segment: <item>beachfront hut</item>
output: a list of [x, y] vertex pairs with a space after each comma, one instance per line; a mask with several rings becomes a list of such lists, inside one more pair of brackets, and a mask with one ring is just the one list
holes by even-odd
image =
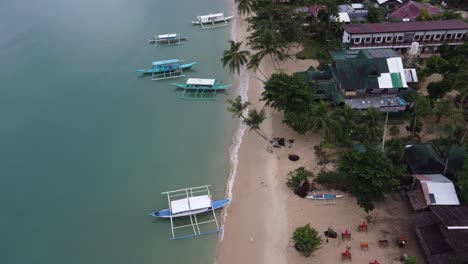
[[468, 244], [466, 240], [468, 236], [468, 207], [464, 206], [438, 206], [436, 207], [431, 207], [429, 211], [423, 212], [416, 215], [416, 233], [417, 239], [423, 250], [428, 263], [433, 264], [460, 263], [468, 263]]
[[421, 175], [413, 175], [413, 182], [411, 190], [407, 193], [410, 202], [412, 206], [415, 211], [423, 210], [429, 207], [434, 206], [453, 206], [460, 205], [455, 189], [453, 182], [447, 178], [440, 174], [429, 174], [425, 175], [423, 174]]

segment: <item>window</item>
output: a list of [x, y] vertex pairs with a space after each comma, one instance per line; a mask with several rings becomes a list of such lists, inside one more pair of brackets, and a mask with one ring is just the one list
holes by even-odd
[[376, 43], [381, 43], [382, 41], [382, 37], [376, 37], [375, 40]]
[[415, 41], [419, 41], [421, 36], [422, 35], [415, 35], [414, 38]]
[[354, 43], [356, 44], [360, 44], [361, 40], [361, 38], [354, 38]]
[[461, 39], [463, 35], [463, 33], [457, 33], [455, 38], [457, 39]]
[[387, 36], [386, 39], [387, 44], [388, 43], [392, 42], [392, 36]]
[[434, 40], [440, 40], [441, 38], [441, 34], [437, 34], [434, 36]]
[[452, 39], [452, 34], [446, 34], [445, 39]]
[[424, 41], [425, 39], [426, 41], [431, 39], [432, 35], [425, 35], [424, 37]]
[[366, 43], [371, 43], [371, 37], [366, 37], [365, 40]]
[[397, 36], [396, 41], [400, 42], [401, 41], [403, 40], [403, 36]]

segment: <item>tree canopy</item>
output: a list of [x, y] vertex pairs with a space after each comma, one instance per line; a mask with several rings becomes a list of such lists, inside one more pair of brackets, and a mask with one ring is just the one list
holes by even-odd
[[262, 100], [265, 101], [266, 105], [279, 110], [283, 110], [287, 112], [303, 112], [311, 104], [313, 97], [311, 90], [302, 79], [296, 76], [283, 73], [273, 74], [265, 85], [265, 90], [262, 94]]
[[309, 257], [314, 251], [318, 249], [321, 242], [321, 239], [316, 229], [313, 228], [312, 229], [309, 224], [297, 228], [294, 232], [292, 238], [294, 242], [296, 250], [304, 256]]
[[400, 176], [404, 175], [404, 168], [395, 166], [393, 164], [386, 156], [374, 146], [367, 144], [366, 147], [366, 152], [349, 151], [342, 154], [339, 159], [338, 164], [338, 171], [345, 174], [348, 181], [351, 194], [357, 198], [357, 203], [367, 212], [374, 210], [374, 201], [380, 200], [384, 199], [384, 195], [392, 191], [394, 187], [398, 184], [398, 180]]

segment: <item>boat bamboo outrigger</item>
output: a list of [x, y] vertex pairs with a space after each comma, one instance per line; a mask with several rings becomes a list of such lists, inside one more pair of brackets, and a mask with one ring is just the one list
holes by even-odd
[[[169, 218], [171, 223], [172, 239], [180, 239], [192, 237], [219, 232], [222, 231], [218, 222], [215, 212], [215, 210], [223, 207], [231, 201], [227, 199], [216, 201], [212, 201], [212, 200], [208, 184], [204, 186], [187, 188], [171, 191], [161, 193], [167, 196], [169, 207], [170, 208], [151, 213], [150, 215], [154, 217]], [[177, 218], [178, 217], [189, 217], [190, 224], [175, 226], [173, 218]], [[180, 229], [192, 229], [194, 234], [176, 236], [175, 231]], [[204, 230], [200, 225], [206, 225], [212, 223], [214, 223], [217, 228], [213, 230]], [[208, 213], [212, 212], [212, 218], [205, 219], [206, 217], [201, 220], [196, 216], [199, 214]]]
[[148, 39], [149, 44], [153, 44], [156, 46], [160, 46], [177, 45], [183, 42], [184, 41], [188, 40], [188, 37], [180, 34], [178, 33], [174, 33], [170, 34], [166, 34], [154, 36], [154, 39]]
[[232, 19], [233, 16], [224, 17], [224, 13], [218, 13], [216, 14], [212, 14], [200, 16], [197, 16], [197, 21], [192, 21], [193, 26], [194, 25], [199, 25], [204, 29], [208, 28], [212, 28], [226, 26], [228, 25], [228, 21]]
[[194, 62], [186, 64], [182, 64], [184, 60], [176, 59], [172, 59], [170, 60], [156, 61], [152, 62], [152, 68], [148, 69], [137, 69], [137, 72], [144, 74], [152, 74], [152, 80], [158, 80], [174, 78], [185, 76], [184, 71], [185, 69], [189, 69], [198, 62]]
[[232, 85], [226, 84], [222, 84], [214, 79], [209, 79], [189, 78], [185, 84], [171, 83], [179, 89], [183, 89], [182, 93], [181, 98], [188, 99], [201, 99], [199, 100], [215, 99], [218, 92], [228, 89]]
[[328, 193], [316, 194], [314, 190], [313, 193], [314, 194], [304, 197], [310, 199], [317, 201], [315, 203], [315, 205], [336, 205], [336, 199], [344, 197], [344, 195], [336, 194], [333, 193], [333, 190], [331, 190], [331, 193]]

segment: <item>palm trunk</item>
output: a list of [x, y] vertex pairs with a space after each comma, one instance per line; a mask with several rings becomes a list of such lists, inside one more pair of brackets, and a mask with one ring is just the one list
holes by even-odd
[[412, 135], [414, 138], [415, 134], [417, 120], [417, 115], [415, 114], [414, 122], [412, 131]]
[[[261, 79], [248, 71], [243, 65], [242, 68], [242, 69], [248, 73], [249, 75], [249, 76], [253, 77], [258, 80], [262, 82], [264, 85], [266, 82], [266, 81]], [[266, 78], [262, 72], [260, 71], [265, 78], [266, 80]]]
[[467, 127], [465, 126], [463, 134], [460, 140], [460, 144], [463, 144], [464, 141], [467, 133]]
[[278, 69], [274, 61], [274, 58], [272, 54], [270, 52], [270, 57], [272, 61], [272, 63], [274, 67], [276, 73], [278, 73]]
[[444, 172], [443, 175], [446, 176], [446, 174], [448, 163], [448, 159], [449, 161], [448, 155], [445, 162]]
[[[272, 141], [270, 140], [258, 129], [251, 129], [254, 131], [261, 137], [267, 141], [270, 142]], [[248, 119], [242, 114], [241, 113], [241, 117], [244, 122], [246, 121], [244, 120]]]

